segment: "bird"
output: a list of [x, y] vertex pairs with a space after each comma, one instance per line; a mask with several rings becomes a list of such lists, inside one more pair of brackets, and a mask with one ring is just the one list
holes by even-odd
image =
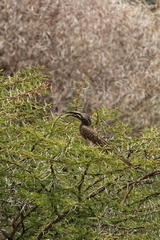
[[108, 142], [101, 136], [95, 131], [93, 129], [91, 126], [91, 119], [89, 115], [85, 113], [77, 111], [69, 111], [71, 112], [67, 112], [67, 116], [71, 116], [76, 118], [80, 120], [81, 122], [80, 127], [79, 125], [79, 130], [81, 135], [85, 140], [89, 140], [91, 142], [96, 145], [100, 145], [100, 146], [104, 147], [108, 145]]
[[[106, 140], [95, 131], [93, 129], [91, 125], [91, 119], [89, 115], [88, 114], [77, 111], [69, 111], [71, 112], [67, 112], [67, 116], [72, 116], [80, 120], [81, 122], [80, 126], [79, 127], [80, 133], [82, 137], [86, 140], [88, 140], [93, 143], [93, 144], [98, 145], [102, 147], [107, 147], [108, 149], [109, 144]], [[138, 168], [140, 166], [134, 166], [115, 146], [111, 146], [111, 152], [112, 152], [121, 158], [122, 161], [130, 167]], [[108, 150], [110, 149], [105, 150], [108, 154]]]

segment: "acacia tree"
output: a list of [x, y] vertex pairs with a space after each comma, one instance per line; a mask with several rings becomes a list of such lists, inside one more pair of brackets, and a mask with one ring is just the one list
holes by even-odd
[[77, 121], [65, 117], [65, 115], [51, 116], [50, 111], [51, 104], [42, 105], [36, 100], [42, 95], [47, 93], [49, 89], [46, 76], [40, 75], [39, 69], [29, 68], [18, 73], [11, 77], [1, 76], [0, 85], [0, 103], [1, 107], [0, 130], [0, 210], [0, 234], [1, 239], [66, 239], [111, 239], [115, 238], [124, 239], [152, 239], [159, 235], [159, 226], [160, 216], [159, 212], [160, 178], [160, 170], [159, 166], [160, 156], [160, 136], [157, 128], [145, 129], [139, 137], [133, 136], [131, 126], [120, 121], [117, 111], [108, 111], [104, 108], [94, 111], [92, 118], [94, 127], [100, 132], [108, 136], [109, 146], [102, 148], [98, 146], [86, 145], [79, 134]]

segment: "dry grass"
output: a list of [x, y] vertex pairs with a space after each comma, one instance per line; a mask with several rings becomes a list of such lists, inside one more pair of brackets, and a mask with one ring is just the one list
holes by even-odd
[[143, 5], [126, 3], [122, 1], [97, 0], [48, 0], [44, 1], [32, 0], [1, 0], [0, 5], [0, 68], [4, 69], [6, 74], [9, 74], [28, 65], [45, 65], [45, 71], [50, 75], [53, 82], [53, 92], [50, 99], [54, 102], [54, 107], [53, 111], [60, 112], [66, 109], [67, 103], [72, 101], [75, 91], [74, 87], [77, 81], [81, 81], [86, 75], [90, 82], [90, 86], [83, 92], [85, 100], [84, 111], [90, 112], [91, 107], [96, 108], [104, 104], [107, 108], [122, 108], [124, 121], [130, 119], [137, 128], [142, 127], [150, 127], [160, 122], [160, 29], [159, 25], [160, 17], [158, 10], [153, 13]]

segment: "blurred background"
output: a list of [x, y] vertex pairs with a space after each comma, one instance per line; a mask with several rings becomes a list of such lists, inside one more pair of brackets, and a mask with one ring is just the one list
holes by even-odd
[[44, 73], [48, 75], [48, 79], [52, 85], [52, 90], [50, 96], [43, 96], [42, 102], [53, 102], [52, 110], [53, 114], [61, 113], [67, 110], [75, 98], [80, 96], [82, 100], [77, 103], [77, 108], [91, 114], [91, 109], [96, 109], [104, 105], [107, 109], [118, 108], [122, 111], [122, 120], [131, 122], [137, 130], [145, 127], [160, 126], [160, 16], [159, 1], [134, 1], [112, 0], [47, 0], [43, 1], [37, 0], [0, 0], [0, 67], [5, 75], [13, 75], [16, 71], [24, 68], [28, 66], [45, 66]]

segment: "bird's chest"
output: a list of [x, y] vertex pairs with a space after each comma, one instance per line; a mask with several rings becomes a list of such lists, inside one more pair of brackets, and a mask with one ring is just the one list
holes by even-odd
[[84, 139], [92, 141], [95, 134], [94, 131], [89, 127], [84, 125], [80, 127], [80, 132], [82, 136]]

